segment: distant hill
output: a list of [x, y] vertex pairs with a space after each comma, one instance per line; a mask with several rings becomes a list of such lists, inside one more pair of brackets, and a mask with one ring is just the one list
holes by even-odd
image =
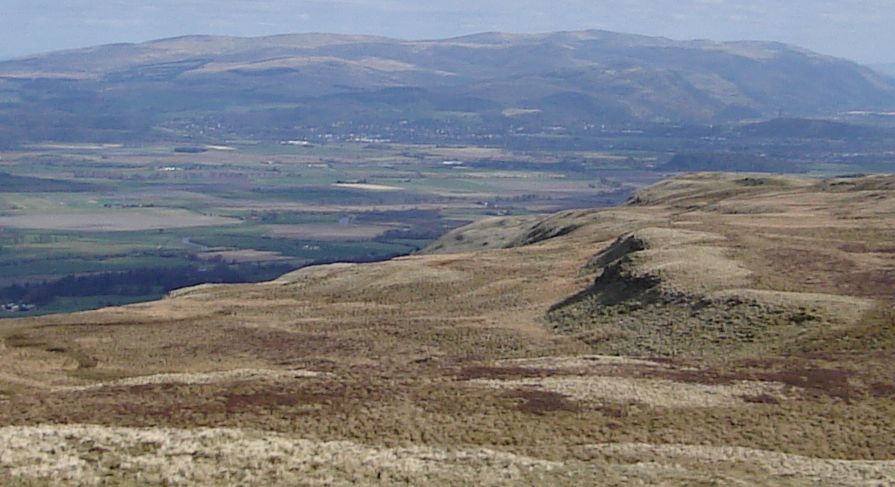
[[740, 128], [738, 132], [743, 135], [774, 138], [827, 139], [854, 139], [878, 137], [886, 133], [883, 129], [868, 126], [817, 119], [779, 118], [763, 122], [748, 124]]
[[165, 134], [201, 123], [205, 129], [230, 128], [251, 135], [304, 126], [324, 126], [343, 123], [383, 125], [396, 122], [422, 124], [476, 123], [486, 126], [533, 123], [545, 126], [586, 123], [620, 124], [644, 122], [713, 123], [771, 116], [782, 110], [794, 116], [819, 116], [848, 110], [895, 109], [895, 81], [859, 65], [779, 43], [682, 41], [598, 31], [584, 31], [529, 35], [489, 33], [443, 40], [405, 41], [378, 37], [311, 34], [251, 38], [192, 36], [135, 44], [119, 44], [46, 54], [0, 63], [0, 137], [77, 138], [92, 134]]
[[870, 67], [881, 73], [889, 76], [895, 78], [895, 63], [889, 63], [885, 64], [881, 64], [873, 65]]

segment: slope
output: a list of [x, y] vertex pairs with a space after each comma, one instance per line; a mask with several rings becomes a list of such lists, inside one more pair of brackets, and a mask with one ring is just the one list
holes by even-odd
[[490, 236], [488, 228], [503, 229], [496, 249], [424, 254], [368, 265], [335, 265], [306, 269], [266, 284], [202, 287], [183, 290], [160, 302], [86, 313], [2, 323], [0, 429], [4, 482], [75, 481], [86, 483], [139, 481], [210, 485], [237, 482], [257, 484], [331, 483], [545, 485], [660, 483], [672, 485], [723, 483], [822, 485], [886, 484], [895, 481], [892, 366], [895, 350], [893, 299], [895, 180], [889, 177], [820, 180], [697, 173], [646, 188], [625, 206], [601, 211], [577, 210], [530, 222], [491, 220], [455, 232], [433, 247]]

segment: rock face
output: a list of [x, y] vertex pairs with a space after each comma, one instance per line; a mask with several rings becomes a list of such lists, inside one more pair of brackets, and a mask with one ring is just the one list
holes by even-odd
[[312, 267], [264, 284], [187, 288], [162, 301], [87, 313], [2, 322], [0, 333], [0, 453], [0, 483], [154, 483], [292, 485], [298, 482], [526, 485], [637, 484], [689, 485], [727, 480], [749, 484], [884, 485], [895, 481], [895, 305], [895, 177], [885, 176], [820, 180], [787, 177], [693, 174], [648, 187], [624, 206], [603, 210], [573, 210], [538, 219], [490, 219], [450, 234], [431, 248], [444, 252], [463, 235], [453, 253], [429, 253], [379, 263]]

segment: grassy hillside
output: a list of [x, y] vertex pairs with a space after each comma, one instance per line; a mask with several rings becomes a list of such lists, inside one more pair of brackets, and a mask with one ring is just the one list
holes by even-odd
[[494, 219], [449, 234], [423, 254], [375, 264], [316, 266], [265, 284], [201, 287], [179, 291], [163, 301], [81, 314], [3, 322], [0, 352], [2, 480], [7, 484], [42, 482], [122, 482], [291, 485], [297, 482], [413, 484], [559, 485], [608, 484], [884, 485], [895, 481], [894, 363], [895, 351], [893, 216], [895, 181], [891, 176], [820, 180], [777, 176], [695, 174], [646, 188], [622, 208], [562, 212], [542, 220]]

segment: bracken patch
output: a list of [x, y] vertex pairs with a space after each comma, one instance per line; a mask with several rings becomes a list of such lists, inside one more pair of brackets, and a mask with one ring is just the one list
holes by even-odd
[[522, 403], [517, 408], [526, 414], [544, 415], [549, 413], [561, 411], [566, 412], [578, 412], [580, 409], [578, 405], [570, 400], [565, 396], [561, 394], [553, 392], [534, 389], [519, 389], [509, 393], [509, 397], [521, 399]]

